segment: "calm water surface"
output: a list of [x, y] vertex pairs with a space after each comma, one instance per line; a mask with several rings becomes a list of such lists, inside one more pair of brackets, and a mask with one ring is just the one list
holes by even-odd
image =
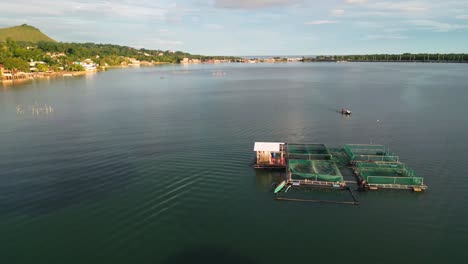
[[[19, 85], [4, 84], [0, 89], [0, 263], [304, 263], [308, 262], [349, 263], [452, 263], [467, 257], [468, 219], [467, 135], [468, 65], [446, 64], [321, 63], [299, 64], [248, 64], [169, 66], [115, 70], [80, 77], [39, 80]], [[291, 203], [274, 201], [270, 189], [271, 183], [279, 180], [280, 174], [252, 170], [254, 141], [317, 142], [337, 146], [347, 143], [385, 143], [422, 177], [430, 188], [426, 193], [418, 194], [402, 191], [391, 191], [359, 193], [360, 206]], [[344, 193], [311, 190], [305, 194], [308, 198], [349, 199]], [[54, 113], [33, 115], [30, 106], [46, 104], [54, 108]], [[353, 116], [346, 118], [335, 112], [342, 107], [352, 108]], [[17, 105], [23, 105], [24, 113], [17, 113]]]

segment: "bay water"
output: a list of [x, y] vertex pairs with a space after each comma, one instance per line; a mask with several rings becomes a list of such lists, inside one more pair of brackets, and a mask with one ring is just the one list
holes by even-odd
[[[468, 101], [468, 64], [376, 63], [267, 63], [257, 64], [167, 65], [155, 67], [116, 69], [83, 76], [36, 80], [23, 83], [2, 83], [0, 90], [0, 263], [310, 263], [357, 263], [452, 263], [467, 258], [465, 247], [468, 236], [468, 177], [467, 173], [468, 127], [466, 105]], [[430, 186], [427, 192], [385, 191], [358, 193], [359, 206], [281, 202], [274, 200], [270, 185], [281, 180], [282, 173], [252, 169], [254, 141], [322, 143], [335, 148], [347, 143], [386, 144]], [[311, 199], [350, 199], [343, 192], [310, 190], [300, 194]], [[337, 112], [343, 107], [352, 109], [353, 115], [347, 118]]]

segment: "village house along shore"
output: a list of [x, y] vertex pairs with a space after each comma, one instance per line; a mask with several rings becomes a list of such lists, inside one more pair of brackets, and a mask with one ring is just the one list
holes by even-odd
[[[18, 71], [14, 71], [7, 69], [0, 63], [0, 82], [10, 82], [24, 80], [45, 78], [62, 76], [67, 77], [78, 76], [114, 68], [138, 67], [143, 66], [153, 66], [165, 64], [170, 64], [169, 62], [149, 61], [140, 61], [134, 58], [126, 58], [127, 60], [118, 65], [113, 66], [109, 65], [102, 65], [96, 64], [93, 60], [89, 59], [79, 62], [73, 62], [73, 64], [82, 66], [85, 71], [54, 71], [50, 70], [45, 72], [38, 72], [36, 66], [40, 64], [46, 64], [42, 61], [33, 61], [29, 62], [30, 72]], [[242, 62], [226, 59], [211, 59], [205, 60], [184, 58], [180, 63], [183, 64], [196, 64], [200, 63], [207, 64], [212, 64], [236, 62]]]

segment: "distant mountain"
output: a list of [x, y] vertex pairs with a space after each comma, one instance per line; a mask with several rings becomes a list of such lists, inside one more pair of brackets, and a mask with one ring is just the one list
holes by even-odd
[[9, 37], [16, 41], [36, 42], [43, 41], [52, 42], [56, 42], [56, 41], [43, 33], [38, 29], [32, 26], [25, 24], [23, 25], [5, 28], [0, 28], [0, 42], [4, 42]]

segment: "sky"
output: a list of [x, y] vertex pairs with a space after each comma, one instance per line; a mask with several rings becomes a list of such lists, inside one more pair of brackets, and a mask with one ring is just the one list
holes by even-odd
[[215, 55], [325, 55], [391, 53], [455, 53], [468, 52], [468, 0], [417, 0], [413, 1], [373, 0], [181, 0], [149, 0], [135, 1], [119, 0], [111, 1], [91, 0], [0, 0], [0, 27], [16, 26], [24, 23], [35, 26], [54, 39], [63, 42], [82, 42], [109, 43], [139, 48], [186, 51], [194, 54]]

